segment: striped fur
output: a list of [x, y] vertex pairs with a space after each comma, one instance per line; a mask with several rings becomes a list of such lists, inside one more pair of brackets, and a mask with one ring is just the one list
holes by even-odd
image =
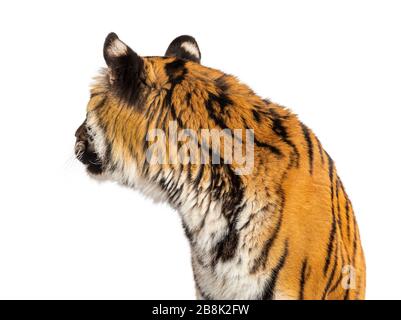
[[[169, 48], [165, 57], [140, 57], [113, 34], [106, 38], [104, 53], [108, 68], [101, 73], [92, 88], [85, 122], [77, 132], [76, 154], [87, 166], [90, 173], [103, 176], [142, 191], [154, 199], [167, 202], [179, 212], [186, 235], [191, 245], [192, 261], [197, 297], [204, 299], [363, 299], [365, 292], [365, 267], [359, 232], [351, 204], [331, 158], [324, 150], [314, 133], [289, 110], [277, 104], [262, 99], [234, 77], [200, 64], [200, 51], [194, 39], [187, 36], [177, 38]], [[156, 128], [168, 132], [169, 121], [175, 121], [180, 129], [238, 129], [252, 128], [254, 132], [254, 169], [249, 175], [236, 175], [237, 164], [150, 164], [145, 158], [151, 144], [145, 139], [149, 131]], [[347, 288], [346, 270], [352, 270], [351, 288]], [[184, 46], [179, 41], [188, 41]]]

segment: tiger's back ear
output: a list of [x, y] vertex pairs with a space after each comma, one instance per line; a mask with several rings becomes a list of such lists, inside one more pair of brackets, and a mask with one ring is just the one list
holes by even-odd
[[201, 57], [201, 53], [199, 49], [198, 45], [196, 41], [193, 37], [186, 35], [182, 35], [173, 40], [166, 51], [165, 56], [176, 57], [200, 63]]
[[115, 33], [109, 33], [104, 42], [103, 53], [108, 69], [110, 83], [120, 96], [122, 98], [132, 101], [138, 93], [138, 88], [141, 74], [143, 71], [143, 61], [141, 57], [136, 54], [133, 50], [122, 41], [118, 37]]

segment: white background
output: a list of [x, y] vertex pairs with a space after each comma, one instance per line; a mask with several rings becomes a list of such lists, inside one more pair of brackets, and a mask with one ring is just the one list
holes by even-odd
[[204, 64], [236, 75], [260, 94], [293, 109], [307, 125], [313, 129], [336, 162], [339, 173], [353, 202], [360, 228], [367, 261], [367, 297], [371, 299], [401, 298], [401, 262], [399, 248], [401, 240], [400, 170], [401, 48], [401, 11], [397, 1], [203, 1], [113, 1], [2, 1], [0, 5], [0, 143], [0, 298], [51, 298], [192, 299], [194, 295], [189, 249], [177, 213], [163, 205], [157, 205], [135, 192], [111, 183], [98, 184], [86, 175], [83, 166], [73, 158], [74, 131], [84, 119], [91, 79], [104, 64], [102, 53], [103, 41], [108, 32], [114, 31], [140, 55], [162, 55], [172, 39], [181, 34], [191, 34], [198, 40]]

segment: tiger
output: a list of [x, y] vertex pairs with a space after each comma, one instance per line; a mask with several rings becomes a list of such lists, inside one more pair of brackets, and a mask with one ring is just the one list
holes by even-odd
[[[351, 202], [339, 177], [333, 160], [323, 148], [318, 138], [290, 109], [259, 96], [249, 87], [233, 76], [201, 64], [201, 53], [197, 42], [192, 36], [184, 35], [173, 40], [163, 56], [140, 56], [113, 32], [106, 36], [103, 48], [103, 54], [106, 65], [95, 78], [90, 90], [85, 119], [75, 133], [75, 155], [83, 163], [90, 177], [110, 180], [139, 191], [156, 201], [167, 203], [179, 213], [185, 235], [189, 242], [196, 298], [204, 300], [237, 299], [262, 300], [353, 300], [365, 298], [365, 261], [358, 228]], [[239, 153], [244, 154], [249, 143], [251, 151], [250, 170], [242, 170], [245, 162], [237, 159], [226, 161], [222, 154], [233, 154], [223, 143], [214, 145], [200, 135], [202, 130], [217, 131], [220, 143], [229, 136], [239, 144]], [[192, 149], [184, 147], [187, 140], [174, 138], [169, 129], [172, 122], [178, 130], [188, 130], [187, 138], [193, 137]], [[164, 154], [153, 147], [170, 139]], [[188, 159], [191, 150], [207, 155], [201, 159], [195, 157]], [[167, 154], [179, 147], [184, 148], [180, 156]]]

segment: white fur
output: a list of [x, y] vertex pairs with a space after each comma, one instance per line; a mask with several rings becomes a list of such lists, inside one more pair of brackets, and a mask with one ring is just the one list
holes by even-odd
[[199, 59], [200, 57], [199, 51], [195, 44], [191, 42], [187, 41], [181, 44], [181, 48], [182, 48], [189, 53]]
[[[187, 183], [184, 175], [178, 175], [177, 170], [170, 169], [164, 171], [158, 179], [163, 179], [166, 186], [177, 183], [184, 188], [176, 202], [181, 204], [178, 210], [184, 223], [193, 235], [194, 239], [191, 248], [194, 274], [200, 289], [197, 294], [199, 298], [206, 298], [201, 296], [200, 292], [204, 292], [218, 299], [257, 299], [261, 297], [267, 281], [271, 275], [268, 271], [254, 274], [250, 272], [255, 256], [254, 236], [259, 233], [258, 226], [253, 226], [243, 229], [239, 234], [239, 244], [235, 256], [227, 261], [219, 260], [213, 268], [211, 266], [215, 247], [228, 233], [228, 223], [222, 212], [223, 203], [219, 200], [212, 200], [210, 191], [208, 189], [210, 181], [204, 182], [196, 188], [192, 185]], [[122, 154], [118, 159], [113, 159], [114, 168], [112, 172], [107, 167], [103, 175], [122, 184], [138, 189], [144, 194], [156, 201], [167, 201], [167, 195], [156, 183], [152, 183], [142, 176], [134, 159], [130, 161], [123, 160]], [[86, 120], [94, 140], [94, 145], [99, 156], [104, 160], [106, 149], [106, 143], [103, 131], [97, 123], [97, 119], [91, 112]], [[250, 216], [261, 209], [256, 200], [249, 197], [244, 202], [245, 206], [238, 217], [237, 224], [237, 230], [244, 226]], [[277, 293], [277, 298], [286, 297], [285, 293]], [[258, 218], [266, 221], [266, 216]], [[269, 215], [268, 211], [263, 214]], [[274, 210], [274, 206], [270, 210]]]
[[90, 127], [91, 130], [87, 133], [92, 136], [94, 143], [94, 147], [100, 159], [103, 160], [105, 159], [107, 146], [105, 138], [103, 131], [98, 125], [98, 120], [96, 117], [93, 113], [89, 113], [87, 119], [87, 127]]
[[115, 39], [111, 45], [107, 48], [107, 51], [109, 55], [115, 57], [122, 56], [126, 54], [127, 54], [127, 47], [121, 40], [117, 39]]

